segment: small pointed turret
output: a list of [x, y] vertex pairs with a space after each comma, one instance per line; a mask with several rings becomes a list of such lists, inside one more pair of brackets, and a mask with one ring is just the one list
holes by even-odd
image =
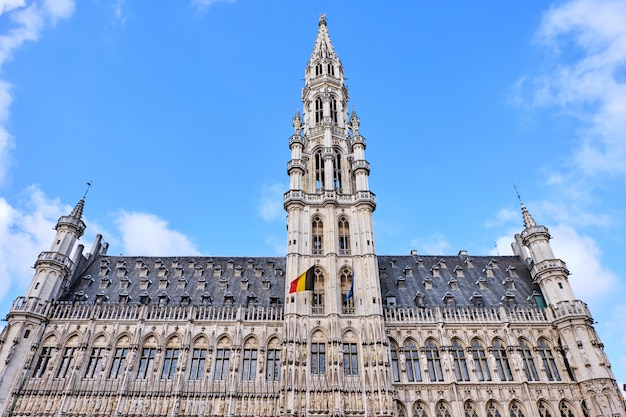
[[330, 39], [326, 24], [325, 16], [323, 13], [320, 18], [318, 26], [319, 26], [315, 47], [310, 61], [311, 62], [320, 58], [335, 59], [336, 55]]

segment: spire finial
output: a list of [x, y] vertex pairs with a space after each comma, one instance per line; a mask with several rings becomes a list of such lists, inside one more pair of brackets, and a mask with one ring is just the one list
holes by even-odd
[[515, 182], [513, 182], [513, 186], [520, 202], [523, 219], [525, 228], [537, 227], [536, 223], [531, 215], [528, 211], [523, 202], [521, 198], [517, 188]]
[[326, 14], [325, 13], [321, 13], [320, 15], [319, 22], [319, 26], [326, 25], [326, 21], [325, 18]]
[[92, 186], [92, 182], [94, 181], [89, 181], [86, 183], [87, 187], [87, 188], [82, 198], [85, 199], [88, 192]]

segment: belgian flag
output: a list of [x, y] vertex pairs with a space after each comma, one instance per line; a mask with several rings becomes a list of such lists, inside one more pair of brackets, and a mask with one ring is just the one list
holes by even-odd
[[290, 286], [289, 293], [302, 292], [300, 291], [314, 290], [314, 266], [311, 266], [308, 270], [303, 273], [291, 282]]

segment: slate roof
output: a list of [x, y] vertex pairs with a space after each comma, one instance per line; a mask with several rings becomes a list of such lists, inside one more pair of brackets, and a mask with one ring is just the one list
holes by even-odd
[[[285, 275], [285, 257], [136, 257], [100, 255], [88, 260], [87, 265], [80, 265], [69, 289], [61, 296], [60, 301], [88, 303], [141, 303], [177, 305], [181, 304], [249, 306], [284, 306], [285, 284], [290, 280]], [[435, 256], [404, 255], [400, 256], [378, 256], [382, 303], [388, 307], [400, 307], [471, 306], [492, 306], [499, 305], [534, 306], [533, 292], [541, 294], [539, 287], [533, 283], [527, 265], [516, 256]]]

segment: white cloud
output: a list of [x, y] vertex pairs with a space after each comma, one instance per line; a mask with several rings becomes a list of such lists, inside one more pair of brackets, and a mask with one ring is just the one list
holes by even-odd
[[169, 255], [199, 255], [200, 253], [195, 247], [193, 243], [183, 234], [177, 231], [170, 229], [167, 222], [153, 214], [148, 213], [126, 212], [122, 212], [116, 221], [121, 237], [124, 255], [166, 256]]
[[485, 222], [485, 227], [489, 228], [510, 222], [512, 220], [517, 219], [521, 219], [521, 214], [520, 216], [519, 211], [513, 210], [506, 208], [504, 208], [499, 210], [496, 214], [495, 218], [490, 219]]
[[23, 192], [22, 196], [24, 200], [23, 207], [14, 207], [4, 199], [0, 197], [0, 302], [4, 299], [14, 286], [17, 286], [16, 290], [25, 290], [33, 275], [32, 266], [40, 252], [47, 250], [53, 241], [55, 233], [53, 229], [59, 217], [70, 212], [72, 207], [62, 205], [58, 199], [50, 199], [36, 187], [30, 187]]
[[272, 221], [280, 218], [283, 216], [284, 212], [282, 201], [283, 201], [283, 195], [286, 189], [286, 187], [282, 184], [270, 184], [262, 187], [260, 200], [258, 210], [259, 215], [266, 221]]
[[448, 253], [448, 249], [451, 247], [445, 236], [441, 234], [435, 234], [425, 239], [413, 239], [411, 242], [411, 247], [418, 249], [418, 253], [422, 253], [434, 255], [442, 255]]
[[[12, 58], [14, 52], [26, 41], [37, 41], [47, 21], [54, 24], [59, 20], [71, 16], [74, 9], [74, 0], [45, 0], [42, 8], [35, 1], [29, 4], [25, 1], [13, 0], [0, 0], [0, 28], [0, 55], [0, 70], [7, 61]], [[11, 163], [10, 153], [14, 147], [14, 139], [7, 130], [5, 126], [9, 116], [9, 111], [12, 100], [10, 89], [11, 85], [7, 81], [0, 79], [0, 185], [5, 183]]]
[[191, 3], [200, 13], [203, 13], [207, 11], [210, 6], [214, 4], [220, 2], [229, 3], [233, 3], [237, 0], [192, 0]]
[[626, 122], [626, 85], [625, 81], [626, 58], [626, 3], [619, 0], [574, 0], [552, 8], [544, 14], [536, 39], [554, 57], [546, 72], [532, 77], [522, 76], [516, 86], [520, 91], [527, 89], [530, 96], [523, 101], [529, 107], [555, 107], [579, 120], [582, 125], [578, 144], [573, 151], [573, 159], [586, 176], [607, 173], [626, 176]]

